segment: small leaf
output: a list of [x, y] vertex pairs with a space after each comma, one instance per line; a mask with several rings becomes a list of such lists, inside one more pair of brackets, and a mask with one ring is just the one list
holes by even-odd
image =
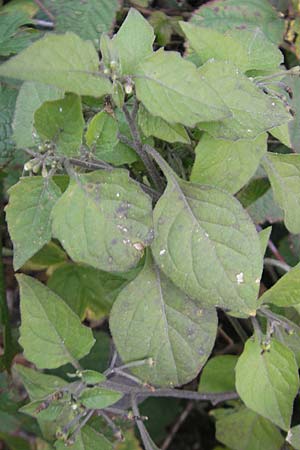
[[126, 283], [126, 279], [120, 276], [98, 270], [92, 267], [75, 264], [65, 263], [56, 269], [49, 279], [48, 284], [49, 288], [59, 295], [82, 320], [86, 317], [99, 319], [108, 314], [115, 299], [120, 291]]
[[272, 230], [272, 226], [270, 226], [260, 231], [258, 235], [260, 240], [262, 255], [264, 256], [267, 249], [268, 244]]
[[16, 56], [3, 63], [0, 67], [0, 75], [24, 80], [40, 82], [49, 85], [54, 86], [79, 95], [88, 95], [99, 97], [108, 94], [112, 92], [112, 86], [109, 80], [100, 73], [97, 73], [99, 64], [97, 52], [94, 48], [92, 43], [83, 41], [75, 34], [69, 32], [63, 35], [49, 34], [36, 42]]
[[147, 112], [145, 108], [141, 106], [138, 113], [138, 123], [143, 133], [146, 137], [153, 136], [157, 138], [171, 143], [178, 142], [189, 144], [190, 140], [187, 132], [183, 126], [179, 124], [170, 124], [165, 121], [159, 117], [154, 116]]
[[114, 148], [118, 142], [118, 125], [115, 119], [111, 115], [104, 111], [101, 111], [93, 117], [88, 126], [85, 137], [87, 145], [90, 147], [92, 155], [96, 158], [102, 160], [113, 163], [115, 158], [114, 152]]
[[153, 52], [152, 46], [155, 38], [153, 29], [144, 17], [135, 9], [131, 8], [125, 20], [113, 40], [113, 47], [117, 50], [122, 74], [135, 74], [138, 64], [146, 57], [152, 54]]
[[154, 213], [155, 240], [152, 245], [153, 254], [160, 268], [176, 285], [193, 298], [197, 299], [203, 305], [208, 307], [217, 306], [243, 314], [254, 315], [257, 305], [257, 297], [262, 267], [262, 258], [260, 245], [255, 227], [237, 200], [225, 192], [212, 186], [189, 183], [178, 178], [175, 174], [165, 167], [164, 171], [169, 183], [164, 193], [155, 206]]
[[24, 82], [21, 87], [17, 99], [13, 122], [13, 136], [18, 148], [31, 147], [35, 144], [34, 135], [35, 133], [33, 128], [34, 116], [35, 111], [46, 101], [56, 100], [63, 97], [63, 90], [61, 89], [36, 82]]
[[59, 239], [63, 246], [74, 261], [88, 264], [96, 268], [110, 272], [124, 272], [135, 266], [142, 257], [144, 247], [150, 244], [153, 238], [152, 221], [152, 211], [151, 200], [134, 181], [130, 179], [127, 171], [118, 169], [109, 172], [101, 171], [83, 175], [78, 175], [70, 184], [53, 211], [53, 235]]
[[251, 139], [268, 130], [291, 120], [291, 116], [281, 101], [274, 97], [269, 96], [265, 94], [248, 78], [243, 74], [231, 62], [209, 61], [199, 68], [198, 72], [203, 82], [214, 88], [227, 106], [231, 113], [231, 117], [222, 120], [218, 122], [200, 123], [199, 127], [216, 138], [233, 140], [244, 139]]
[[231, 355], [222, 355], [211, 358], [205, 366], [202, 372], [198, 389], [199, 392], [214, 392], [235, 391], [235, 376], [234, 369], [238, 360], [237, 356]]
[[[73, 445], [69, 445], [68, 448], [75, 450], [113, 450], [113, 446], [103, 435], [99, 433], [89, 426], [84, 426], [80, 431], [79, 435], [77, 435], [75, 443]], [[64, 441], [56, 441], [54, 445], [55, 445], [56, 450], [65, 450], [66, 447]]]
[[135, 74], [135, 78], [136, 94], [138, 98], [152, 115], [160, 117], [170, 123], [180, 123], [188, 126], [192, 126], [201, 121], [221, 120], [231, 115], [229, 110], [215, 90], [210, 85], [210, 80], [206, 81], [201, 79], [197, 72], [196, 67], [190, 62], [182, 58], [178, 53], [159, 50], [142, 62], [139, 66]]
[[16, 271], [51, 239], [51, 223], [50, 216], [53, 207], [61, 195], [61, 191], [52, 180], [46, 180], [41, 177], [28, 177], [26, 178], [21, 178], [20, 181], [9, 190], [10, 199], [6, 211], [6, 217], [8, 224], [10, 235], [14, 245], [14, 267]]
[[51, 266], [55, 266], [60, 264], [65, 263], [68, 258], [65, 252], [58, 245], [51, 241], [47, 244], [25, 263], [24, 269], [32, 271], [36, 271], [47, 270]]
[[236, 389], [246, 406], [266, 418], [270, 420], [281, 428], [285, 430], [289, 429], [293, 406], [294, 399], [298, 391], [299, 385], [298, 369], [293, 352], [276, 340], [272, 340], [269, 350], [264, 351], [257, 340], [249, 339], [246, 343], [244, 350], [238, 361], [236, 368]]
[[31, 400], [35, 400], [43, 398], [55, 392], [68, 385], [67, 381], [59, 377], [52, 375], [46, 374], [25, 366], [18, 364], [14, 366], [22, 381]]
[[88, 388], [84, 389], [80, 395], [78, 400], [86, 407], [90, 409], [102, 409], [112, 405], [122, 398], [123, 394], [119, 392], [95, 386], [95, 387]]
[[67, 363], [81, 358], [89, 352], [95, 341], [92, 336], [91, 330], [81, 324], [79, 319], [67, 305], [60, 298], [41, 283], [30, 277], [23, 275], [17, 276], [21, 292], [21, 316], [22, 324], [20, 330], [20, 343], [24, 349], [26, 358], [35, 363], [38, 368], [55, 368]]
[[287, 442], [292, 445], [295, 450], [300, 450], [300, 425], [299, 425], [292, 427], [289, 431], [287, 436], [286, 439]]
[[262, 157], [267, 150], [267, 134], [262, 134], [253, 140], [241, 140], [234, 142], [226, 140], [216, 139], [204, 132], [195, 150], [196, 156], [191, 175], [191, 181], [201, 184], [208, 184], [216, 186], [234, 194], [242, 188], [255, 172], [259, 164]]
[[180, 22], [180, 25], [192, 47], [200, 57], [202, 64], [213, 58], [219, 61], [229, 61], [236, 65], [243, 72], [251, 70], [274, 70], [283, 62], [283, 55], [275, 44], [267, 40], [263, 32], [258, 28], [250, 31], [244, 30], [230, 30], [224, 33], [211, 28], [184, 22]]
[[62, 413], [65, 406], [63, 402], [56, 401], [52, 401], [48, 407], [43, 410], [39, 411], [39, 407], [42, 402], [42, 398], [29, 403], [20, 408], [19, 411], [32, 417], [37, 418], [42, 421], [53, 421], [57, 420]]
[[222, 416], [216, 422], [216, 439], [234, 450], [252, 450], [256, 449], [271, 450], [280, 450], [284, 441], [283, 437], [277, 427], [263, 417], [244, 407], [240, 407], [242, 408]]
[[263, 303], [271, 303], [277, 306], [286, 307], [292, 306], [300, 304], [300, 263], [294, 267], [287, 273], [280, 278], [277, 282], [260, 297], [260, 301]]
[[83, 382], [89, 385], [96, 384], [105, 381], [106, 379], [105, 375], [102, 374], [102, 373], [92, 370], [85, 370], [81, 371], [81, 377]]
[[[110, 318], [110, 328], [118, 351], [124, 363], [152, 358], [153, 364], [147, 361], [143, 364], [130, 370], [142, 380], [155, 385], [170, 386], [181, 385], [195, 378], [211, 352], [215, 340], [217, 321], [214, 309], [206, 310], [201, 308], [167, 279], [154, 264], [149, 253], [144, 268], [136, 278], [122, 290], [113, 306]], [[141, 286], [146, 287], [141, 296]]]
[[55, 144], [57, 153], [69, 157], [80, 154], [80, 147], [82, 142], [82, 138], [84, 123], [80, 97], [74, 94], [67, 94], [63, 100], [49, 101], [45, 102], [34, 114], [34, 126], [40, 137], [44, 140], [53, 142]]
[[222, 32], [234, 29], [245, 31], [246, 30], [252, 30], [259, 26], [262, 30], [268, 39], [277, 44], [281, 43], [284, 31], [284, 22], [279, 16], [268, 0], [243, 0], [242, 4], [240, 0], [218, 0], [201, 6], [192, 17], [192, 23], [211, 28], [216, 29]]
[[284, 211], [284, 219], [286, 226], [291, 233], [300, 233], [300, 155], [292, 154], [283, 154], [269, 153], [269, 151], [263, 160], [263, 165], [267, 173], [271, 183], [275, 199], [278, 204]]

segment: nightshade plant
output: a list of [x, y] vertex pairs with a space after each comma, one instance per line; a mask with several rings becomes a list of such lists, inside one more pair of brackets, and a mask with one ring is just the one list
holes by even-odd
[[[285, 440], [300, 449], [300, 426], [291, 428], [293, 404], [299, 388], [298, 368], [300, 327], [283, 313], [285, 307], [299, 307], [300, 266], [291, 269], [279, 261], [278, 265], [289, 271], [259, 298], [264, 256], [271, 229], [257, 230], [246, 209], [262, 195], [251, 185], [259, 172], [272, 187], [275, 200], [284, 212], [285, 225], [291, 233], [300, 233], [300, 154], [267, 152], [268, 131], [289, 147], [289, 124], [293, 119], [288, 86], [298, 75], [298, 66], [286, 71], [283, 65], [283, 56], [277, 45], [281, 31], [275, 23], [264, 30], [253, 26], [228, 30], [208, 25], [210, 15], [179, 23], [188, 47], [185, 55], [162, 49], [153, 50], [154, 32], [147, 20], [135, 9], [131, 9], [114, 37], [102, 33], [100, 43], [101, 60], [93, 43], [72, 32], [46, 35], [0, 65], [0, 76], [24, 81], [19, 91], [14, 118], [14, 138], [17, 146], [30, 156], [24, 167], [25, 175], [10, 189], [6, 217], [14, 249], [14, 269], [30, 272], [39, 267], [48, 268], [48, 286], [26, 274], [17, 274], [20, 291], [21, 324], [19, 341], [26, 357], [37, 369], [17, 365], [16, 370], [28, 392], [31, 402], [21, 408], [22, 412], [36, 418], [49, 448], [114, 449], [121, 432], [110, 414], [135, 421], [146, 450], [158, 449], [144, 426], [138, 403], [148, 397], [173, 397], [226, 403], [226, 408], [213, 410], [217, 423], [217, 439], [235, 450], [280, 449]], [[218, 326], [217, 309], [239, 329], [240, 319], [251, 318], [253, 336], [248, 339], [241, 355], [210, 356], [215, 342]], [[114, 348], [110, 364], [102, 373], [91, 369], [83, 363], [95, 344], [91, 329], [81, 323], [85, 319], [99, 319], [108, 316]], [[198, 392], [179, 388], [195, 379], [204, 366]], [[115, 438], [102, 434], [105, 421], [112, 427]], [[68, 367], [62, 378], [54, 371], [67, 363]], [[268, 14], [275, 14], [270, 5], [263, 3]]]

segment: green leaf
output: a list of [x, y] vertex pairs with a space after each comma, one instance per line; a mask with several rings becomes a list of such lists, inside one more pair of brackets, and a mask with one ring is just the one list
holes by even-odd
[[300, 425], [296, 425], [298, 426], [295, 426], [290, 429], [286, 438], [286, 441], [292, 445], [295, 450], [300, 450]]
[[18, 275], [17, 278], [20, 286], [21, 294], [21, 314], [22, 324], [20, 330], [20, 343], [24, 349], [26, 358], [33, 362], [39, 368], [55, 368], [68, 362], [72, 362], [81, 358], [89, 352], [95, 341], [92, 336], [91, 330], [81, 324], [79, 319], [68, 306], [64, 303], [62, 299], [41, 283], [30, 277], [23, 275]]
[[[113, 306], [110, 318], [110, 327], [116, 347], [124, 363], [152, 358], [154, 363], [148, 362], [130, 370], [141, 379], [154, 385], [168, 386], [181, 385], [195, 378], [211, 352], [215, 340], [217, 323], [215, 309], [206, 310], [201, 308], [182, 292], [169, 280], [163, 274], [154, 264], [149, 253], [144, 268], [136, 278], [122, 290]], [[146, 287], [141, 296], [141, 286]]]
[[125, 20], [113, 40], [113, 47], [117, 50], [119, 59], [121, 74], [136, 74], [136, 69], [139, 63], [146, 57], [152, 54], [153, 52], [152, 46], [155, 38], [153, 29], [144, 17], [135, 9], [131, 8]]
[[212, 3], [205, 4], [198, 9], [192, 18], [192, 23], [207, 27], [216, 29], [222, 32], [233, 29], [250, 30], [260, 27], [269, 40], [277, 44], [281, 43], [284, 31], [284, 22], [279, 16], [268, 0], [243, 0], [242, 4], [239, 0], [217, 0]]
[[87, 0], [83, 2], [80, 0], [55, 0], [55, 2], [51, 0], [44, 0], [43, 4], [47, 6], [51, 12], [55, 17], [55, 31], [61, 33], [67, 31], [71, 31], [75, 33], [85, 40], [93, 40], [96, 46], [98, 46], [101, 33], [110, 31], [113, 27], [115, 20], [116, 13], [120, 7], [120, 2], [117, 0], [101, 0], [100, 4], [98, 0]]
[[63, 90], [56, 87], [35, 82], [25, 82], [21, 87], [17, 99], [13, 122], [13, 137], [18, 148], [32, 147], [35, 144], [33, 124], [35, 111], [46, 101], [56, 100], [63, 97]]
[[32, 257], [26, 262], [24, 267], [26, 270], [39, 271], [48, 269], [51, 266], [55, 266], [59, 264], [65, 263], [67, 259], [66, 253], [62, 250], [60, 246], [59, 246], [53, 242], [49, 242], [49, 243], [45, 245]]
[[263, 417], [244, 407], [237, 410], [222, 416], [216, 422], [216, 439], [234, 450], [252, 450], [256, 449], [271, 450], [280, 450], [284, 441], [284, 439], [277, 427]]
[[41, 139], [55, 143], [57, 153], [70, 157], [76, 155], [80, 155], [80, 148], [82, 141], [84, 122], [80, 97], [74, 94], [67, 94], [63, 100], [49, 101], [45, 102], [34, 114], [34, 126]]
[[259, 240], [254, 225], [240, 204], [235, 198], [223, 191], [212, 186], [189, 183], [180, 179], [168, 169], [163, 168], [168, 181], [166, 190], [155, 206], [154, 213], [155, 240], [152, 245], [153, 254], [161, 270], [179, 287], [192, 297], [198, 300], [205, 306], [217, 306], [244, 314], [254, 315], [257, 305], [257, 297], [262, 269], [262, 258]]
[[39, 407], [43, 401], [40, 399], [29, 403], [20, 408], [19, 411], [32, 417], [37, 418], [42, 421], [53, 421], [57, 420], [62, 413], [65, 406], [62, 401], [52, 401], [48, 407], [43, 410], [39, 411]]
[[0, 438], [1, 442], [5, 442], [8, 446], [10, 450], [20, 450], [18, 449], [27, 450], [31, 450], [32, 447], [28, 441], [21, 437], [12, 435], [8, 433], [2, 432], [0, 434]]
[[66, 386], [68, 382], [61, 378], [56, 376], [43, 373], [23, 365], [18, 364], [14, 366], [14, 367], [21, 379], [31, 400], [35, 400], [43, 398], [57, 391]]
[[204, 132], [195, 150], [196, 156], [191, 175], [191, 181], [202, 184], [210, 184], [221, 188], [233, 194], [240, 190], [252, 176], [255, 172], [259, 164], [262, 157], [267, 152], [267, 135], [263, 134], [252, 140], [241, 140], [234, 142], [226, 140], [216, 139]]
[[115, 299], [120, 291], [126, 283], [126, 279], [120, 276], [98, 270], [92, 267], [82, 265], [78, 265], [66, 263], [56, 269], [49, 279], [48, 284], [49, 288], [59, 295], [82, 320], [86, 317], [99, 319], [108, 314]]
[[[67, 447], [73, 450], [113, 450], [113, 446], [103, 435], [99, 433], [89, 426], [84, 426], [81, 430], [74, 444]], [[65, 450], [65, 443], [62, 441], [56, 441], [55, 446], [56, 450]]]
[[260, 231], [258, 235], [260, 240], [262, 255], [264, 256], [267, 249], [268, 243], [272, 230], [272, 226], [270, 226]]
[[263, 351], [261, 346], [257, 340], [250, 339], [246, 342], [244, 350], [238, 361], [236, 368], [236, 388], [238, 393], [246, 406], [264, 417], [270, 420], [284, 430], [288, 430], [290, 426], [290, 422], [293, 409], [293, 402], [299, 388], [299, 384], [298, 369], [293, 352], [276, 340], [272, 340], [268, 351]]
[[300, 304], [300, 263], [299, 263], [287, 273], [280, 278], [277, 282], [260, 297], [261, 303], [271, 303], [278, 306], [291, 306]]
[[231, 113], [231, 117], [218, 122], [199, 123], [199, 127], [215, 137], [221, 139], [228, 139], [232, 140], [245, 139], [251, 139], [268, 130], [291, 120], [291, 116], [282, 102], [275, 97], [271, 97], [265, 94], [248, 78], [243, 74], [231, 62], [213, 61], [209, 61], [199, 68], [198, 72], [202, 80], [216, 91], [227, 106]]
[[81, 371], [81, 377], [83, 382], [90, 385], [99, 383], [105, 381], [106, 379], [105, 375], [102, 374], [102, 373], [92, 370], [85, 370]]
[[68, 188], [59, 201], [53, 211], [53, 235], [58, 238], [70, 256], [74, 261], [88, 264], [96, 268], [110, 272], [124, 272], [135, 266], [142, 256], [144, 247], [150, 244], [153, 238], [152, 221], [152, 211], [151, 200], [134, 181], [130, 179], [127, 171], [119, 169], [111, 171], [101, 171], [83, 175], [79, 175], [71, 181]]
[[234, 369], [237, 363], [238, 357], [233, 355], [222, 355], [211, 358], [205, 366], [202, 372], [198, 389], [199, 392], [214, 392], [235, 391], [235, 376]]
[[210, 85], [210, 80], [207, 82], [200, 77], [195, 66], [191, 63], [181, 58], [180, 54], [173, 52], [166, 52], [159, 50], [142, 62], [139, 66], [135, 74], [135, 79], [136, 93], [138, 98], [152, 115], [160, 117], [170, 123], [180, 123], [188, 126], [192, 126], [201, 121], [221, 120], [231, 115], [229, 110], [220, 97]]
[[15, 147], [12, 137], [12, 121], [15, 108], [18, 91], [15, 89], [0, 84], [0, 133], [1, 137], [0, 144], [0, 167], [8, 163], [10, 159], [12, 159]]
[[263, 165], [267, 173], [271, 183], [275, 200], [284, 211], [284, 217], [285, 225], [291, 233], [300, 233], [300, 155], [292, 154], [282, 154], [268, 153], [263, 160]]
[[21, 29], [22, 25], [31, 24], [28, 14], [21, 10], [13, 12], [0, 12], [0, 56], [8, 56], [11, 54], [17, 53], [25, 48], [30, 44], [32, 37], [32, 33], [27, 32]]
[[190, 140], [187, 132], [183, 126], [179, 124], [170, 124], [165, 121], [159, 117], [151, 115], [143, 106], [140, 106], [138, 114], [138, 124], [141, 129], [143, 133], [146, 137], [153, 136], [157, 138], [171, 143], [178, 142], [189, 144]]
[[90, 147], [92, 155], [97, 159], [103, 160], [108, 162], [113, 163], [116, 158], [114, 149], [118, 142], [118, 125], [114, 117], [106, 112], [105, 111], [101, 111], [93, 117], [89, 124], [85, 135], [86, 143]]
[[83, 390], [79, 397], [79, 401], [86, 407], [90, 409], [102, 409], [112, 405], [122, 398], [123, 394], [119, 392], [112, 390], [107, 389], [100, 387], [90, 387], [92, 388], [87, 388]]
[[30, 81], [36, 81], [63, 89], [81, 95], [88, 95], [99, 97], [108, 94], [112, 92], [112, 86], [109, 80], [100, 73], [98, 73], [98, 68], [99, 62], [97, 53], [91, 42], [86, 42], [80, 39], [76, 34], [68, 32], [62, 35], [49, 34], [36, 42], [16, 56], [3, 63], [0, 67], [0, 76], [10, 77]]
[[268, 41], [262, 31], [258, 28], [252, 31], [231, 30], [223, 33], [213, 29], [202, 26], [184, 22], [180, 22], [180, 25], [192, 47], [200, 57], [202, 64], [213, 58], [219, 61], [229, 61], [236, 65], [241, 71], [245, 72], [251, 70], [271, 70], [278, 67], [283, 61], [283, 56], [279, 49], [272, 42]]
[[51, 239], [51, 212], [53, 207], [61, 195], [61, 191], [52, 180], [46, 180], [41, 177], [27, 177], [19, 179], [21, 180], [9, 190], [9, 203], [6, 209], [6, 217], [8, 224], [10, 235], [14, 245], [14, 267], [16, 271]]
[[293, 93], [293, 97], [291, 101], [291, 105], [295, 112], [296, 113], [294, 118], [289, 124], [289, 134], [293, 150], [294, 149], [297, 153], [300, 153], [300, 77], [291, 76], [286, 79], [282, 80], [287, 83]]
[[287, 147], [292, 148], [292, 145], [289, 133], [289, 125], [294, 121], [292, 121], [288, 124], [285, 124], [280, 126], [272, 129], [270, 130], [270, 134], [280, 141], [281, 142]]

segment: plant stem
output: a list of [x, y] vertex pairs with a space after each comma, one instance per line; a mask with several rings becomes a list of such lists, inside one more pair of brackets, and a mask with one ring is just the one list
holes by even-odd
[[123, 111], [131, 133], [133, 140], [133, 147], [136, 152], [140, 157], [144, 164], [155, 186], [161, 193], [164, 188], [164, 184], [154, 163], [149, 156], [144, 150], [140, 135], [135, 121], [131, 115], [126, 105], [123, 105]]
[[49, 18], [52, 22], [55, 22], [55, 18], [51, 12], [44, 6], [41, 0], [34, 0], [34, 1], [37, 5]]
[[287, 263], [277, 260], [278, 259], [268, 258], [264, 258], [264, 265], [269, 265], [277, 267], [281, 269], [285, 272], [289, 272], [291, 269], [291, 265], [290, 267]]
[[257, 313], [267, 318], [272, 322], [273, 322], [277, 323], [285, 329], [288, 333], [293, 331], [293, 329], [298, 328], [300, 332], [300, 330], [298, 326], [284, 317], [272, 312], [272, 311], [266, 308], [260, 308]]
[[240, 323], [237, 318], [233, 317], [228, 314], [226, 314], [226, 316], [228, 320], [241, 340], [243, 342], [247, 341], [248, 337], [247, 333], [245, 331], [242, 327]]
[[101, 386], [121, 392], [125, 394], [133, 394], [138, 397], [148, 398], [149, 397], [169, 397], [185, 399], [192, 400], [205, 401], [209, 401], [214, 405], [220, 402], [226, 401], [239, 398], [238, 394], [235, 392], [211, 393], [203, 393], [192, 391], [187, 390], [162, 388], [160, 389], [150, 388], [152, 389], [136, 386], [132, 386], [121, 384], [108, 380], [100, 383]]
[[132, 394], [131, 399], [132, 409], [135, 416], [135, 422], [139, 430], [145, 449], [146, 450], [159, 450], [157, 446], [155, 445], [150, 436], [140, 417], [140, 413], [137, 405], [136, 396]]

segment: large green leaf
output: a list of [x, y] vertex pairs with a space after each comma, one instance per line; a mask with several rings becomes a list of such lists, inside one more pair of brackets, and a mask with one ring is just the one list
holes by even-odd
[[[77, 435], [75, 443], [73, 445], [69, 445], [68, 448], [75, 450], [113, 450], [113, 446], [103, 435], [99, 433], [89, 426], [85, 426], [80, 431], [79, 435]], [[65, 450], [66, 447], [64, 441], [56, 441], [55, 446], [56, 450]]]
[[267, 135], [263, 134], [252, 140], [240, 140], [235, 142], [226, 140], [216, 139], [205, 133], [201, 138], [195, 150], [196, 156], [191, 175], [191, 181], [203, 184], [209, 184], [220, 187], [230, 193], [234, 194], [242, 188], [255, 172], [263, 155], [267, 150]]
[[139, 109], [138, 116], [138, 123], [143, 133], [146, 137], [153, 136], [160, 139], [171, 143], [178, 142], [190, 144], [190, 140], [187, 132], [184, 127], [180, 124], [170, 124], [165, 121], [159, 117], [153, 116], [141, 105]]
[[269, 349], [264, 351], [258, 341], [250, 338], [246, 343], [244, 350], [238, 361], [236, 368], [236, 389], [246, 406], [266, 418], [270, 420], [284, 430], [288, 430], [290, 426], [290, 422], [293, 409], [293, 402], [299, 388], [298, 368], [296, 362], [293, 352], [276, 340], [272, 340]]
[[273, 425], [270, 421], [250, 410], [244, 407], [242, 407], [236, 411], [226, 413], [217, 418], [216, 427], [216, 439], [234, 450], [281, 450], [284, 439], [277, 427]]
[[[113, 306], [110, 318], [110, 327], [116, 347], [123, 361], [128, 362], [142, 360], [146, 358], [153, 358], [153, 364], [149, 363], [132, 368], [132, 372], [142, 380], [155, 385], [170, 386], [181, 385], [195, 378], [211, 352], [215, 340], [217, 323], [217, 317], [214, 309], [206, 310], [201, 308], [173, 284], [156, 266], [148, 253], [144, 268], [136, 278], [122, 290]], [[141, 286], [145, 287], [141, 296]]]
[[48, 34], [14, 57], [3, 63], [0, 67], [0, 76], [10, 77], [24, 80], [40, 82], [82, 95], [90, 95], [99, 97], [112, 92], [112, 86], [109, 80], [100, 73], [98, 71], [99, 62], [97, 53], [92, 43], [83, 41], [80, 37], [73, 33], [69, 32], [63, 35]]
[[102, 409], [107, 407], [115, 403], [122, 398], [123, 394], [119, 392], [96, 386], [94, 387], [87, 388], [82, 391], [80, 395], [79, 400], [84, 406], [90, 409]]
[[262, 257], [259, 240], [254, 226], [247, 214], [236, 199], [229, 194], [215, 187], [207, 185], [199, 185], [181, 180], [169, 169], [165, 168], [168, 184], [164, 193], [156, 205], [154, 212], [155, 240], [152, 245], [154, 256], [161, 270], [179, 287], [192, 297], [198, 299], [204, 306], [217, 306], [244, 314], [254, 315], [257, 305], [257, 297], [262, 267]]
[[179, 123], [189, 126], [193, 126], [198, 122], [202, 121], [221, 120], [231, 115], [229, 110], [215, 90], [210, 85], [210, 80], [203, 80], [199, 75], [196, 68], [192, 63], [181, 58], [178, 53], [159, 50], [145, 60], [139, 65], [135, 75], [136, 94], [138, 98], [152, 115], [160, 117], [171, 123]]
[[192, 47], [199, 56], [202, 64], [212, 58], [223, 61], [230, 61], [236, 65], [243, 72], [250, 70], [274, 70], [282, 63], [283, 57], [277, 46], [267, 40], [265, 36], [259, 28], [252, 31], [246, 31], [230, 30], [226, 34], [213, 29], [203, 27], [189, 23], [181, 22], [180, 25], [184, 32]]
[[18, 91], [15, 89], [0, 84], [0, 133], [1, 137], [0, 144], [0, 167], [6, 164], [12, 158], [15, 147], [12, 136], [12, 122]]
[[44, 0], [43, 2], [55, 17], [55, 30], [60, 33], [67, 31], [72, 31], [78, 35], [83, 39], [88, 40], [93, 40], [98, 48], [100, 34], [102, 33], [110, 31], [114, 25], [116, 13], [120, 6], [120, 2], [117, 0], [101, 0], [101, 3], [97, 0], [85, 0], [84, 2], [81, 0]]
[[10, 235], [14, 245], [14, 267], [16, 271], [51, 239], [51, 211], [61, 194], [61, 192], [57, 185], [51, 180], [46, 180], [41, 177], [27, 177], [19, 179], [21, 180], [9, 190], [10, 199], [6, 211], [6, 217], [8, 224]]
[[35, 82], [25, 82], [21, 87], [17, 98], [13, 124], [13, 136], [18, 148], [32, 147], [35, 144], [33, 124], [35, 111], [46, 101], [56, 100], [63, 97], [63, 90], [56, 87]]
[[198, 389], [199, 392], [214, 392], [235, 391], [235, 376], [234, 369], [236, 365], [238, 357], [234, 355], [222, 355], [211, 358], [205, 366], [202, 372]]
[[92, 153], [95, 158], [109, 162], [113, 164], [120, 155], [115, 153], [115, 147], [118, 143], [118, 125], [116, 119], [111, 115], [104, 111], [101, 111], [93, 117], [89, 124], [85, 135], [86, 143], [90, 148]]
[[57, 153], [67, 156], [80, 155], [80, 146], [82, 142], [82, 138], [84, 123], [82, 112], [81, 100], [79, 96], [74, 94], [67, 94], [63, 100], [49, 101], [45, 102], [34, 114], [34, 126], [40, 137], [44, 140], [52, 141], [55, 144]]
[[91, 330], [81, 324], [79, 319], [64, 301], [44, 285], [32, 278], [24, 275], [17, 275], [20, 288], [21, 294], [21, 316], [22, 324], [20, 330], [20, 343], [24, 349], [26, 357], [31, 361], [39, 368], [55, 368], [67, 363], [81, 358], [89, 352], [95, 341], [92, 335]]
[[239, 0], [218, 0], [204, 5], [197, 10], [195, 15], [191, 19], [192, 23], [222, 31], [235, 29], [239, 30], [251, 30], [260, 27], [264, 33], [270, 40], [276, 44], [280, 43], [282, 39], [285, 27], [284, 22], [279, 16], [268, 0], [243, 0], [243, 3]]
[[119, 59], [121, 74], [135, 74], [137, 66], [142, 60], [153, 52], [152, 46], [155, 38], [153, 29], [144, 17], [135, 9], [131, 8], [125, 20], [113, 40], [113, 46], [117, 51]]
[[23, 365], [18, 364], [14, 366], [23, 383], [30, 398], [32, 400], [42, 399], [64, 387], [69, 383], [65, 380], [56, 376], [43, 373]]
[[252, 139], [256, 137], [260, 134], [270, 129], [287, 122], [292, 118], [283, 103], [275, 97], [271, 97], [265, 94], [248, 78], [237, 69], [232, 63], [224, 61], [209, 61], [202, 66], [198, 70], [201, 79], [214, 89], [220, 96], [231, 112], [231, 117], [218, 122], [200, 123], [199, 127], [215, 137], [221, 139], [229, 139], [233, 140], [244, 139]]
[[268, 153], [263, 160], [263, 165], [269, 177], [273, 190], [275, 199], [278, 204], [284, 211], [284, 220], [287, 228], [293, 233], [300, 233], [300, 155], [292, 154], [282, 154]]
[[108, 314], [115, 299], [122, 288], [126, 284], [126, 279], [114, 274], [103, 272], [92, 267], [82, 265], [65, 263], [56, 269], [50, 278], [48, 284], [49, 288], [58, 294], [61, 298], [65, 300], [73, 311], [82, 319], [86, 317], [98, 319]]
[[271, 303], [278, 306], [291, 306], [300, 304], [300, 263], [283, 276], [269, 289], [259, 298], [262, 303]]
[[293, 109], [294, 109], [296, 113], [293, 121], [289, 122], [289, 135], [292, 147], [297, 153], [300, 153], [300, 77], [291, 76], [284, 80], [289, 86], [293, 93], [293, 97], [291, 101], [291, 105]]
[[53, 235], [59, 239], [65, 249], [74, 261], [88, 264], [102, 270], [110, 272], [127, 271], [136, 265], [142, 256], [144, 247], [150, 244], [153, 239], [151, 199], [142, 190], [129, 176], [127, 171], [119, 169], [109, 171], [101, 171], [79, 176], [72, 180], [68, 188], [59, 201], [53, 211]]

